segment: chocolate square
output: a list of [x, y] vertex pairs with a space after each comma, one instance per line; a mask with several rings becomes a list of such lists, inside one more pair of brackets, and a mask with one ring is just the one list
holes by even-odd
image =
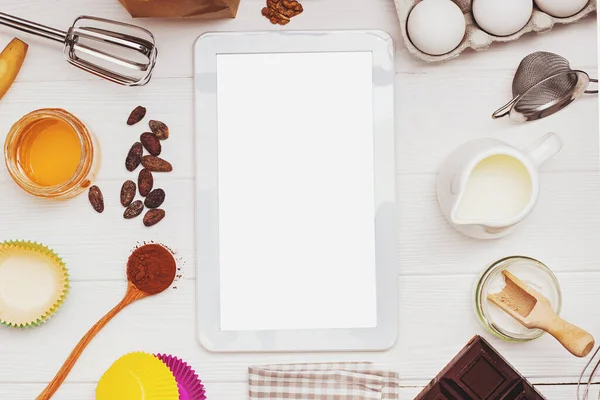
[[460, 379], [473, 394], [480, 398], [487, 398], [489, 396], [506, 382], [505, 377], [487, 360], [485, 356], [480, 356], [467, 370], [466, 369]]
[[489, 343], [479, 336], [475, 336], [469, 342], [457, 355], [418, 396], [415, 400], [546, 400], [543, 396], [500, 355]]
[[525, 379], [520, 379], [510, 391], [500, 398], [500, 400], [519, 400], [538, 399], [544, 397], [535, 397], [536, 395], [541, 396]]

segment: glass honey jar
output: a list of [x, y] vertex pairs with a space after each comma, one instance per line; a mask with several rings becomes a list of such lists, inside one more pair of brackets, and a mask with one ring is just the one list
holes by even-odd
[[51, 198], [69, 198], [78, 195], [91, 185], [99, 164], [95, 148], [95, 139], [84, 123], [70, 113], [62, 109], [39, 109], [25, 115], [12, 126], [6, 138], [4, 152], [7, 169], [12, 178], [22, 189], [35, 196]]

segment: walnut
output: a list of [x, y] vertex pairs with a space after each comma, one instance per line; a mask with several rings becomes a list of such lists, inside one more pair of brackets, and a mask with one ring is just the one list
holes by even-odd
[[290, 19], [278, 13], [272, 9], [268, 7], [264, 7], [262, 10], [262, 15], [269, 19], [272, 24], [274, 24], [287, 25], [290, 21]]
[[295, 15], [297, 15], [303, 12], [303, 6], [296, 0], [281, 0], [281, 2], [282, 6], [289, 10], [292, 10], [296, 12]]
[[289, 20], [303, 12], [303, 6], [296, 0], [267, 0], [267, 7], [262, 9], [262, 15], [266, 17], [274, 24], [286, 25], [291, 21]]

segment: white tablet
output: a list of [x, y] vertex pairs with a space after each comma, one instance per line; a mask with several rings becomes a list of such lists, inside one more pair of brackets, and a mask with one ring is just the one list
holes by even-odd
[[197, 252], [197, 318], [200, 342], [210, 351], [294, 351], [381, 350], [391, 347], [398, 336], [394, 136], [394, 46], [389, 34], [379, 31], [281, 31], [252, 33], [211, 33], [200, 36], [195, 45], [195, 89]]

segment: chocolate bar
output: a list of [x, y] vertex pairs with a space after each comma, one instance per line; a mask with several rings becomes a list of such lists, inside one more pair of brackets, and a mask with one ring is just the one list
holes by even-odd
[[479, 336], [475, 336], [469, 342], [423, 391], [414, 400], [546, 400], [543, 396], [496, 351], [486, 340]]

